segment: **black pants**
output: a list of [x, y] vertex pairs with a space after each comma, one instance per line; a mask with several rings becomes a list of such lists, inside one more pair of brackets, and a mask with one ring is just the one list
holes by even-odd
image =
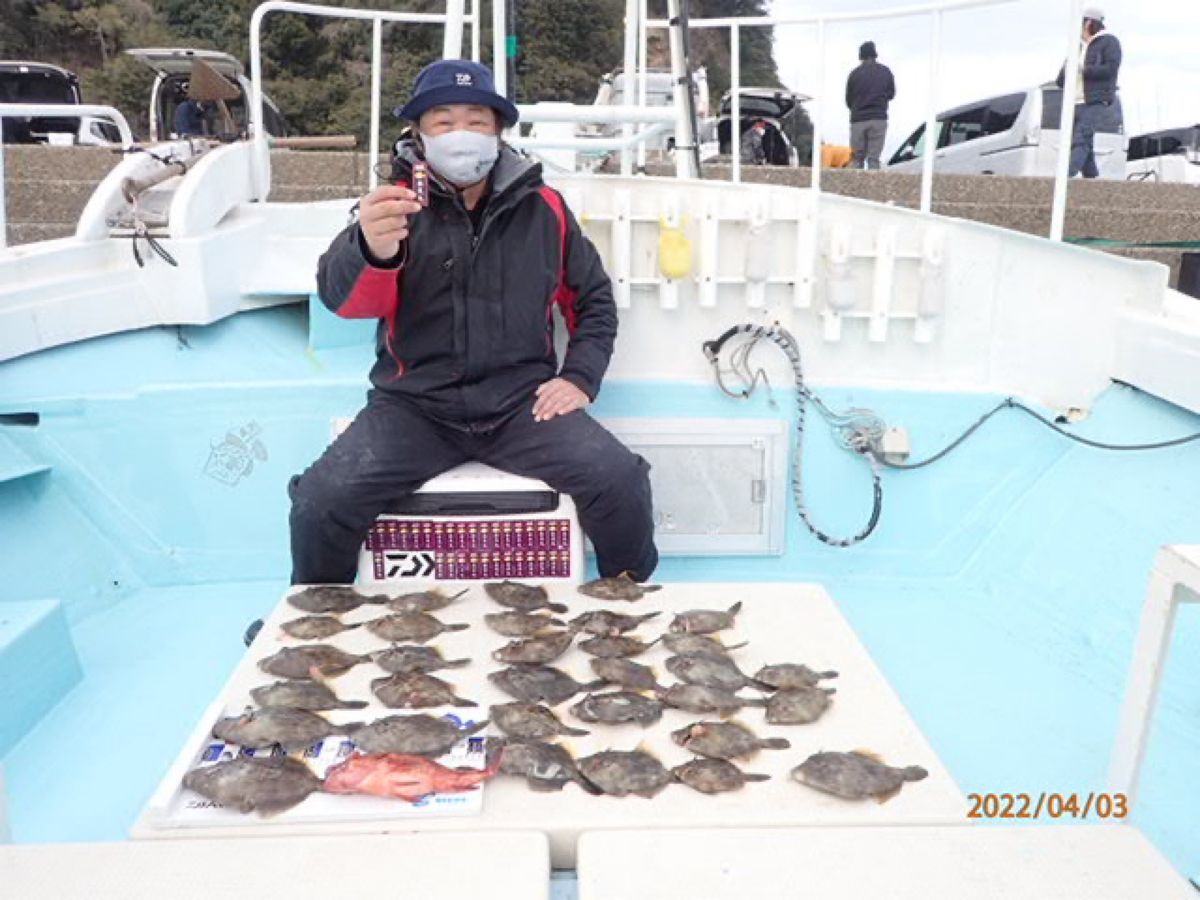
[[366, 407], [316, 462], [289, 484], [293, 584], [350, 583], [355, 579], [359, 549], [376, 518], [392, 502], [408, 494], [433, 477], [471, 459], [514, 474], [540, 479], [574, 499], [582, 528], [594, 545], [600, 574], [607, 577], [627, 571], [642, 581], [650, 576], [659, 560], [654, 542], [648, 463], [623, 445], [583, 410], [538, 423], [532, 416], [532, 402], [483, 434], [428, 418], [409, 401], [372, 390]]

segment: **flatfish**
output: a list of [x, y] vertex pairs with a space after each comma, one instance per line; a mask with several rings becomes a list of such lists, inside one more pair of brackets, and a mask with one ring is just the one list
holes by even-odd
[[691, 610], [676, 615], [668, 627], [669, 632], [674, 633], [701, 634], [710, 634], [733, 627], [736, 617], [742, 606], [740, 600], [724, 611], [714, 610]]
[[804, 687], [777, 691], [769, 698], [766, 711], [766, 721], [771, 724], [788, 725], [812, 723], [821, 717], [831, 704], [831, 696], [835, 690], [816, 687]]
[[476, 702], [456, 696], [454, 688], [443, 680], [428, 674], [416, 672], [403, 674], [394, 674], [384, 678], [372, 679], [371, 690], [384, 706], [395, 709], [423, 709], [443, 706], [466, 707], [479, 706]]
[[575, 782], [587, 793], [595, 795], [603, 793], [583, 777], [575, 760], [566, 749], [556, 744], [539, 741], [505, 741], [500, 761], [500, 774], [524, 777], [529, 787], [536, 792], [561, 791], [567, 782]]
[[610, 724], [635, 723], [643, 727], [648, 727], [661, 719], [663, 712], [663, 704], [658, 701], [630, 691], [618, 691], [598, 694], [589, 694], [572, 706], [570, 711], [583, 722]]
[[660, 615], [658, 611], [640, 615], [629, 615], [602, 609], [587, 611], [569, 621], [569, 625], [573, 630], [585, 632], [599, 637], [614, 637], [636, 629], [642, 624]]
[[549, 615], [525, 613], [516, 611], [508, 611], [497, 613], [489, 613], [484, 615], [484, 621], [492, 630], [506, 637], [528, 637], [536, 635], [552, 627], [563, 627], [566, 623]]
[[747, 646], [748, 642], [727, 646], [715, 638], [705, 635], [682, 633], [673, 633], [667, 632], [661, 639], [665, 647], [674, 654], [682, 656], [701, 656], [715, 658], [728, 658], [730, 652]]
[[638, 583], [625, 572], [620, 575], [595, 579], [579, 586], [578, 591], [586, 596], [598, 599], [616, 601], [634, 602], [640, 600], [645, 594], [661, 590], [661, 585], [650, 585]]
[[658, 682], [653, 670], [647, 666], [626, 659], [616, 658], [610, 659], [597, 657], [590, 660], [591, 667], [596, 675], [604, 681], [634, 691], [651, 691], [659, 687]]
[[563, 671], [552, 667], [540, 665], [519, 664], [488, 674], [489, 681], [516, 699], [532, 703], [544, 703], [554, 707], [580, 692], [598, 689], [603, 686], [603, 682], [580, 683]]
[[400, 612], [374, 619], [366, 623], [366, 627], [375, 635], [387, 641], [396, 642], [404, 641], [418, 643], [423, 643], [432, 639], [445, 632], [453, 632], [465, 630], [470, 626], [464, 623], [445, 624], [430, 614], [422, 612]]
[[721, 689], [734, 692], [744, 687], [751, 687], [761, 690], [768, 689], [766, 685], [761, 684], [744, 674], [733, 661], [727, 658], [717, 658], [694, 656], [671, 656], [665, 663], [667, 669], [683, 682]]
[[728, 792], [740, 789], [748, 782], [757, 782], [769, 780], [769, 775], [742, 772], [738, 767], [724, 759], [710, 758], [706, 759], [696, 759], [672, 769], [671, 773], [675, 779], [701, 793], [712, 794]]
[[394, 612], [416, 612], [431, 613], [446, 607], [467, 593], [469, 589], [463, 589], [452, 596], [437, 588], [424, 591], [407, 593], [387, 600], [387, 607]]
[[795, 664], [785, 663], [764, 666], [757, 671], [753, 677], [757, 681], [778, 689], [791, 689], [816, 686], [821, 680], [836, 678], [839, 674], [835, 671], [818, 672], [802, 664]]
[[467, 658], [446, 660], [437, 648], [418, 645], [394, 646], [388, 649], [371, 654], [371, 659], [384, 670], [394, 674], [406, 674], [416, 672], [430, 672], [448, 668], [457, 668], [467, 666], [471, 660]]
[[350, 654], [334, 646], [326, 644], [313, 644], [281, 649], [276, 653], [259, 661], [258, 666], [262, 671], [280, 678], [298, 679], [338, 677], [360, 663], [370, 661], [371, 656]]
[[320, 682], [308, 679], [282, 680], [250, 690], [251, 698], [262, 707], [279, 707], [313, 711], [320, 711], [338, 709], [361, 709], [368, 705], [365, 701], [341, 701], [328, 686]]
[[567, 726], [560, 721], [553, 711], [543, 705], [518, 701], [490, 706], [489, 717], [493, 724], [509, 738], [522, 741], [536, 741], [562, 735], [571, 736], [588, 735], [588, 731]]
[[865, 751], [827, 752], [815, 753], [791, 771], [793, 779], [812, 788], [846, 799], [856, 800], [874, 797], [882, 802], [898, 793], [905, 783], [918, 781], [927, 777], [928, 772], [920, 766], [898, 768], [889, 766]]
[[754, 755], [761, 749], [788, 749], [791, 745], [786, 738], [759, 738], [748, 728], [740, 723], [700, 721], [671, 732], [672, 741], [692, 753], [710, 758], [727, 759], [746, 758]]
[[334, 734], [344, 734], [349, 726], [335, 725], [316, 713], [294, 708], [269, 707], [246, 712], [241, 716], [221, 718], [214, 726], [212, 732], [214, 737], [243, 747], [259, 749], [278, 744], [285, 749], [295, 749], [307, 747], [319, 740]]
[[501, 605], [522, 612], [530, 613], [542, 609], [547, 609], [555, 613], [565, 613], [568, 609], [565, 605], [551, 602], [545, 587], [532, 585], [506, 580], [499, 582], [489, 582], [484, 585], [485, 591], [490, 598]]
[[668, 706], [696, 713], [705, 713], [714, 712], [724, 716], [733, 714], [744, 706], [765, 706], [767, 701], [763, 699], [750, 699], [740, 697], [731, 692], [707, 686], [684, 684], [677, 684], [664, 689], [660, 688], [655, 695]]
[[370, 723], [350, 728], [347, 733], [358, 749], [367, 754], [382, 754], [391, 753], [420, 755], [435, 758], [447, 752], [459, 741], [482, 730], [488, 724], [486, 720], [461, 726], [448, 718], [435, 718], [426, 714], [388, 716]]
[[360, 627], [360, 623], [347, 625], [334, 616], [324, 615], [309, 615], [285, 622], [281, 626], [281, 630], [286, 634], [291, 637], [303, 640], [321, 640], [351, 629]]
[[653, 797], [672, 781], [672, 775], [656, 758], [643, 751], [616, 751], [608, 750], [578, 760], [579, 769], [585, 778], [606, 794], [621, 797], [633, 794], [648, 798]]
[[639, 655], [649, 649], [655, 642], [645, 642], [635, 637], [626, 635], [608, 637], [596, 636], [580, 642], [579, 648], [590, 655], [603, 658], [625, 658]]
[[264, 816], [273, 815], [295, 806], [312, 793], [321, 790], [322, 782], [303, 762], [288, 756], [273, 757], [241, 757], [194, 769], [185, 774], [182, 781], [184, 787], [222, 805], [247, 814], [255, 811]]
[[493, 652], [492, 656], [496, 661], [508, 664], [522, 663], [537, 664], [547, 664], [562, 656], [569, 648], [574, 638], [574, 632], [565, 631], [533, 637], [515, 639], [499, 649]]
[[366, 596], [345, 585], [313, 585], [287, 597], [287, 603], [303, 611], [314, 614], [341, 614], [356, 609], [365, 604], [378, 604], [386, 602], [388, 598], [384, 595]]

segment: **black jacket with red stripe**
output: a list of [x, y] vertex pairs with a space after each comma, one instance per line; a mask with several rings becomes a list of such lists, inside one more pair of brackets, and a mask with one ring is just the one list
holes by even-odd
[[[439, 420], [468, 425], [494, 422], [530, 400], [537, 386], [559, 374], [595, 398], [613, 350], [618, 321], [610, 283], [597, 252], [557, 193], [542, 183], [541, 167], [504, 146], [491, 176], [491, 192], [476, 231], [458, 194], [430, 178], [430, 206], [410, 218], [410, 233], [395, 261], [383, 264], [371, 259], [356, 221], [339, 234], [319, 261], [318, 290], [323, 303], [342, 318], [379, 318], [372, 382], [378, 389], [405, 395]], [[560, 372], [554, 348], [552, 310], [558, 304], [571, 335]], [[398, 182], [408, 184], [417, 152], [413, 142], [401, 142], [394, 165]]]

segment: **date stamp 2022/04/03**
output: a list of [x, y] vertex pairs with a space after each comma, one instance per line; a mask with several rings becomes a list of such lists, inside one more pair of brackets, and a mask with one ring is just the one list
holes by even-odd
[[1099, 819], [1123, 819], [1129, 814], [1126, 794], [1089, 792], [1085, 794], [1041, 792], [1037, 794], [1019, 793], [972, 793], [967, 795], [970, 806], [966, 817], [974, 819], [1064, 819], [1086, 819], [1093, 816]]

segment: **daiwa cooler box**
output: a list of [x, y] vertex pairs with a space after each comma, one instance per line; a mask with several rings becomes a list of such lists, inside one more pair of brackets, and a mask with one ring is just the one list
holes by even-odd
[[479, 463], [466, 463], [430, 480], [412, 495], [391, 505], [375, 522], [360, 552], [358, 575], [359, 583], [382, 583], [412, 580], [462, 581], [511, 579], [535, 582], [547, 580], [581, 582], [583, 570], [583, 544], [572, 499], [538, 480], [509, 474]]

